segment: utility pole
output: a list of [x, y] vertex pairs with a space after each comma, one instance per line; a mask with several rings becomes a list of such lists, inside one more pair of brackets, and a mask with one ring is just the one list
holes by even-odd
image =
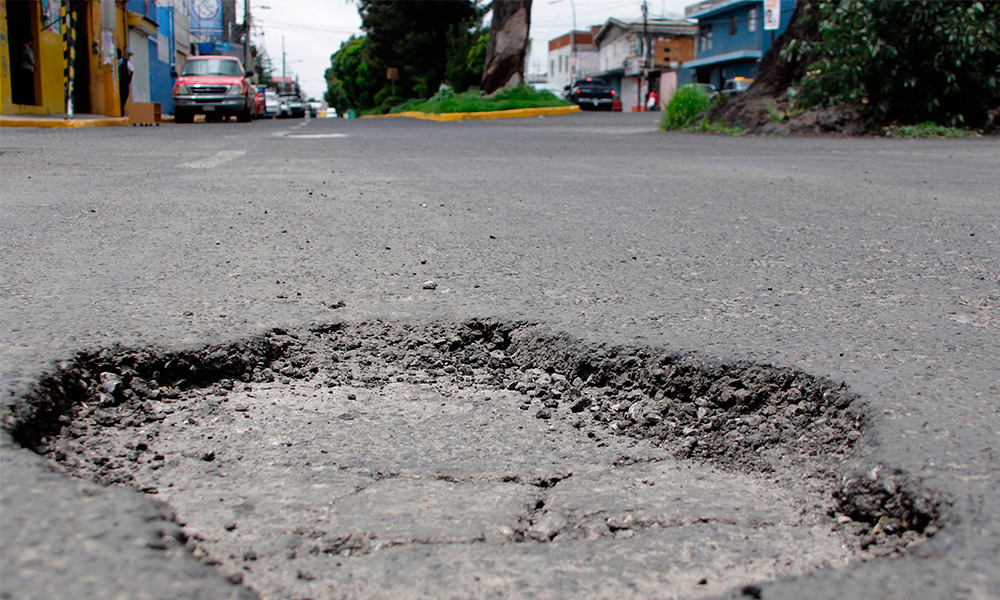
[[251, 23], [250, 0], [244, 0], [244, 26], [245, 30], [244, 47], [244, 69], [257, 71], [251, 63], [252, 58], [251, 45]]
[[[575, 4], [574, 0], [570, 0], [572, 10], [573, 22], [571, 33], [570, 76], [570, 84], [572, 85], [577, 78], [577, 62], [576, 39], [577, 22], [576, 19]], [[562, 0], [550, 0], [548, 4], [554, 4], [559, 2]]]
[[648, 86], [649, 58], [650, 55], [649, 48], [650, 41], [648, 29], [648, 6], [646, 0], [643, 0], [642, 8], [643, 22], [643, 48], [642, 67], [639, 90], [639, 112], [645, 111], [646, 100], [642, 92], [644, 86]]
[[576, 35], [577, 25], [575, 8], [575, 4], [574, 0], [570, 0], [573, 16], [573, 29], [571, 33], [571, 76], [570, 85], [574, 84], [577, 77], [577, 54]]
[[647, 19], [648, 15], [648, 6], [646, 0], [644, 0], [642, 5], [643, 23], [643, 35], [644, 39], [643, 48], [643, 66], [648, 69], [650, 66], [649, 62], [650, 52], [650, 40], [648, 28], [648, 23]]
[[282, 80], [279, 86], [279, 93], [284, 93], [286, 84], [286, 55], [285, 50], [284, 35], [282, 35]]

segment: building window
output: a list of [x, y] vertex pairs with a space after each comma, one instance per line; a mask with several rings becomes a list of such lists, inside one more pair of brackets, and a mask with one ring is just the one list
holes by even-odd
[[712, 48], [713, 37], [712, 26], [711, 24], [701, 25], [699, 32], [699, 51], [702, 52], [710, 51]]
[[556, 73], [555, 68], [555, 61], [550, 60], [550, 71], [553, 75], [554, 74]]
[[752, 7], [748, 12], [748, 22], [747, 31], [752, 33], [758, 30], [758, 25], [759, 13], [757, 7]]
[[737, 31], [737, 17], [734, 12], [730, 17], [729, 33], [731, 36], [736, 35]]

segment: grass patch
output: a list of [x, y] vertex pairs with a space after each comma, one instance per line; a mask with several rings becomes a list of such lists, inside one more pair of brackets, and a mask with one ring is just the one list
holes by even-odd
[[660, 124], [661, 130], [672, 130], [685, 129], [692, 126], [697, 115], [708, 108], [713, 101], [702, 88], [691, 84], [686, 84], [677, 89], [666, 106]]
[[774, 101], [767, 101], [764, 107], [771, 122], [780, 123], [784, 121], [786, 117], [786, 113], [782, 112]]
[[732, 136], [744, 136], [747, 132], [744, 128], [737, 126], [730, 127], [718, 122], [701, 121], [699, 123], [683, 128], [687, 131], [713, 133]]
[[903, 126], [891, 129], [886, 132], [886, 137], [899, 138], [929, 138], [933, 137], [944, 138], [953, 138], [974, 137], [978, 135], [976, 131], [967, 128], [951, 127], [942, 126], [932, 122], [925, 122], [920, 124]]
[[411, 99], [390, 109], [388, 113], [395, 113], [412, 111], [435, 114], [467, 112], [480, 112], [510, 110], [526, 108], [571, 106], [569, 102], [558, 98], [548, 91], [539, 91], [527, 86], [519, 86], [501, 91], [488, 98], [475, 91], [456, 94], [453, 90], [446, 88], [440, 91], [433, 97], [427, 100]]

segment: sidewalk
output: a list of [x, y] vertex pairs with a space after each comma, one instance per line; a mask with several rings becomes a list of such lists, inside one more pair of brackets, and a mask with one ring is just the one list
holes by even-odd
[[118, 126], [131, 124], [128, 117], [109, 117], [101, 115], [83, 114], [73, 115], [75, 116], [67, 120], [63, 114], [37, 115], [21, 114], [23, 115], [0, 115], [0, 127], [64, 128], [88, 127], [101, 126]]

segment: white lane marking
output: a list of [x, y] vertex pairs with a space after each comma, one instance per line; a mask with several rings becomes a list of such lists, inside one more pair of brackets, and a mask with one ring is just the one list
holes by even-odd
[[176, 166], [180, 168], [207, 169], [212, 168], [233, 160], [246, 154], [246, 150], [234, 150], [230, 151], [222, 151], [215, 155], [204, 159], [182, 163]]
[[339, 133], [324, 133], [320, 134], [287, 134], [282, 137], [294, 139], [312, 139], [335, 138], [344, 138], [349, 136], [347, 134]]

